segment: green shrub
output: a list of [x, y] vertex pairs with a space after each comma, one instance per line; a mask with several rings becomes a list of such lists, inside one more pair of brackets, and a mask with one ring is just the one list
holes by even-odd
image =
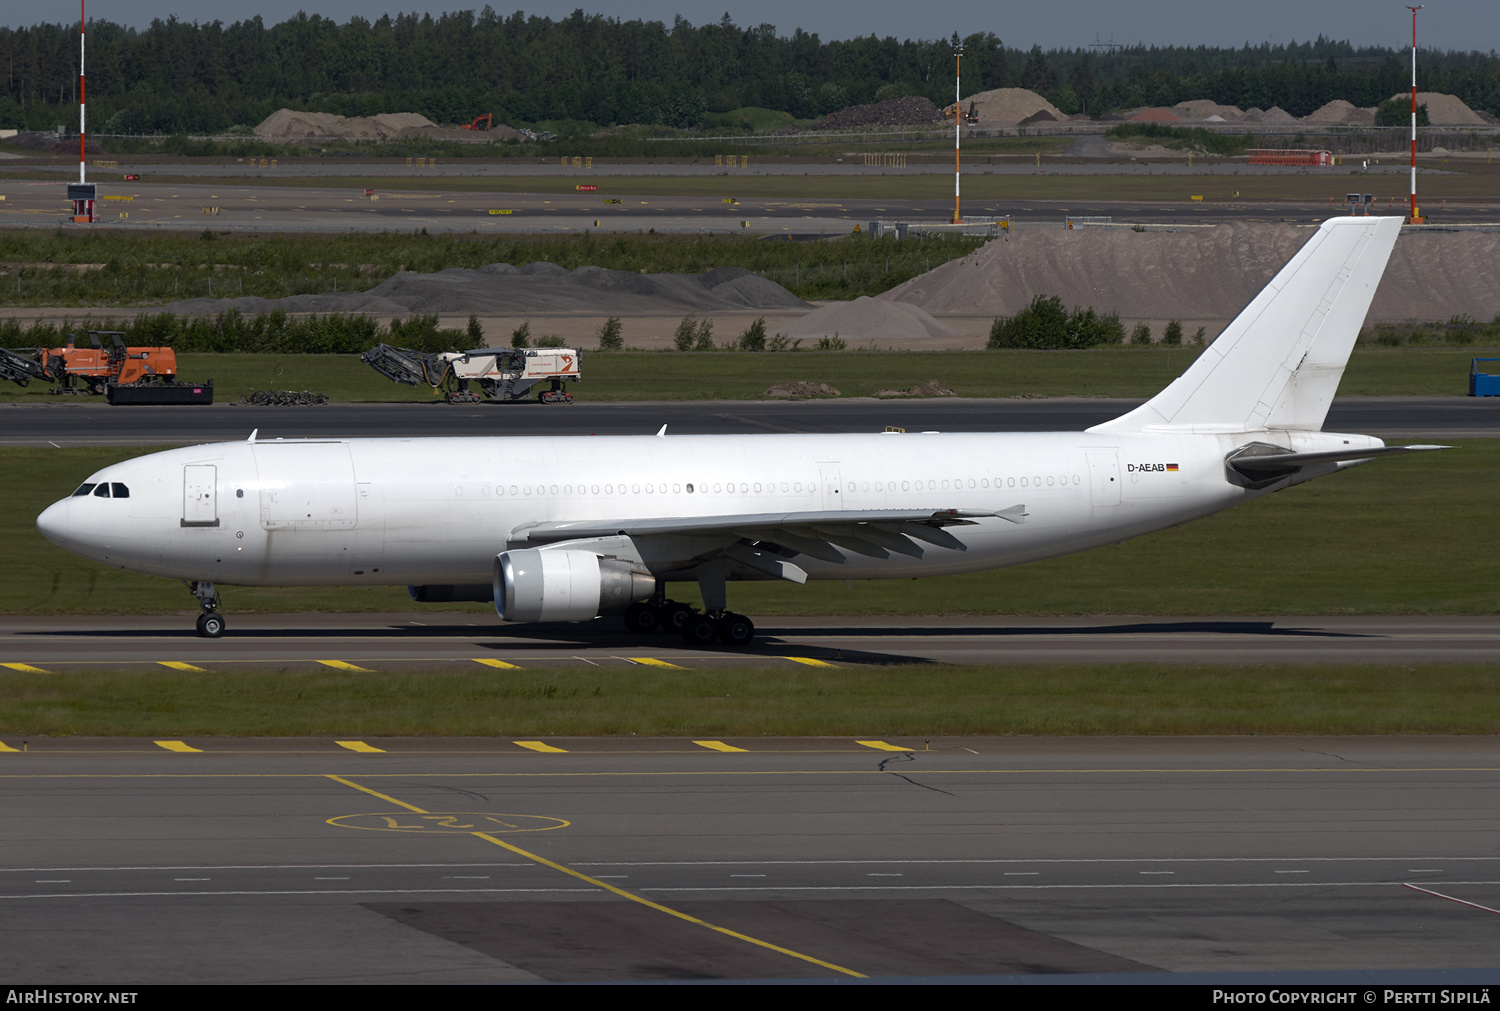
[[1092, 309], [1074, 308], [1071, 314], [1065, 311], [1061, 299], [1055, 296], [1037, 295], [1024, 310], [1012, 317], [997, 318], [993, 323], [987, 345], [991, 349], [1019, 348], [1030, 349], [1080, 349], [1105, 344], [1119, 344], [1124, 338], [1123, 327], [1116, 312], [1101, 317]]
[[1175, 319], [1169, 321], [1164, 328], [1162, 339], [1162, 344], [1170, 346], [1180, 346], [1183, 341], [1183, 328], [1181, 322]]
[[620, 350], [624, 347], [621, 321], [619, 317], [611, 316], [600, 326], [596, 333], [599, 349], [604, 350]]

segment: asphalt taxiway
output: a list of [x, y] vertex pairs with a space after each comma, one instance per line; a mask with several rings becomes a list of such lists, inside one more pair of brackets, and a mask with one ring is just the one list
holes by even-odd
[[1500, 616], [1404, 616], [1193, 618], [1115, 616], [1078, 618], [942, 617], [765, 617], [757, 620], [757, 638], [748, 648], [689, 647], [676, 634], [627, 634], [616, 616], [583, 623], [504, 624], [491, 613], [424, 611], [395, 614], [236, 614], [227, 609], [229, 631], [223, 639], [200, 639], [185, 616], [0, 616], [0, 666], [39, 674], [68, 670], [178, 668], [226, 673], [249, 668], [333, 667], [358, 670], [449, 669], [485, 665], [499, 669], [546, 670], [569, 666], [642, 664], [708, 670], [728, 665], [777, 664], [849, 667], [868, 664], [1127, 663], [1255, 664], [1260, 663], [1338, 664], [1491, 663], [1500, 651]]
[[[1060, 397], [1033, 399], [938, 398], [918, 400], [847, 399], [814, 401], [674, 401], [556, 405], [488, 403], [479, 405], [350, 403], [310, 407], [259, 407], [240, 405], [117, 408], [95, 403], [0, 404], [0, 446], [99, 446], [172, 445], [241, 440], [257, 429], [259, 439], [520, 435], [652, 435], [665, 423], [674, 434], [719, 434], [879, 432], [889, 425], [912, 431], [1079, 431], [1133, 410], [1141, 400]], [[1456, 439], [1500, 436], [1500, 403], [1491, 397], [1341, 397], [1334, 401], [1324, 429], [1399, 439]]]
[[1468, 968], [1467, 981], [1500, 980], [1500, 859], [1495, 856], [1500, 747], [1495, 738], [560, 740], [543, 752], [506, 740], [11, 740], [0, 754], [0, 796], [6, 827], [0, 875], [0, 976], [15, 983], [80, 985], [185, 982], [403, 983], [759, 979], [871, 980], [924, 977], [1256, 972], [1406, 970], [1412, 979]]

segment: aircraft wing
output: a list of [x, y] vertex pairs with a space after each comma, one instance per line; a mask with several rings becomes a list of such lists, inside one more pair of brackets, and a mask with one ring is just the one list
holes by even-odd
[[807, 575], [785, 559], [800, 554], [835, 563], [845, 562], [845, 552], [883, 559], [894, 552], [916, 558], [925, 555], [920, 542], [962, 552], [967, 546], [943, 528], [975, 524], [978, 519], [997, 518], [1020, 524], [1027, 515], [1023, 504], [996, 511], [957, 510], [848, 510], [734, 514], [667, 518], [540, 522], [515, 529], [511, 537], [538, 544], [606, 537], [719, 536], [725, 540], [724, 556], [769, 574], [801, 583]]

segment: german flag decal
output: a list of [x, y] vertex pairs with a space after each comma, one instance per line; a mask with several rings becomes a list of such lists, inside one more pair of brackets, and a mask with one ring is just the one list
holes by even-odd
[[1177, 472], [1179, 469], [1179, 465], [1175, 463], [1169, 463], [1165, 465], [1168, 472]]

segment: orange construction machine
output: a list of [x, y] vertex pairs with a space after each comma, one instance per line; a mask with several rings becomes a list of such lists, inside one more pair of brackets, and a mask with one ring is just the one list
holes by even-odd
[[[178, 383], [175, 353], [171, 347], [127, 347], [122, 341], [123, 333], [91, 331], [87, 334], [90, 348], [77, 348], [70, 336], [65, 348], [35, 349], [34, 356], [46, 377], [56, 384], [51, 392], [58, 394], [104, 394], [112, 404], [212, 404], [212, 383]], [[100, 337], [111, 338], [110, 348], [103, 347]]]

